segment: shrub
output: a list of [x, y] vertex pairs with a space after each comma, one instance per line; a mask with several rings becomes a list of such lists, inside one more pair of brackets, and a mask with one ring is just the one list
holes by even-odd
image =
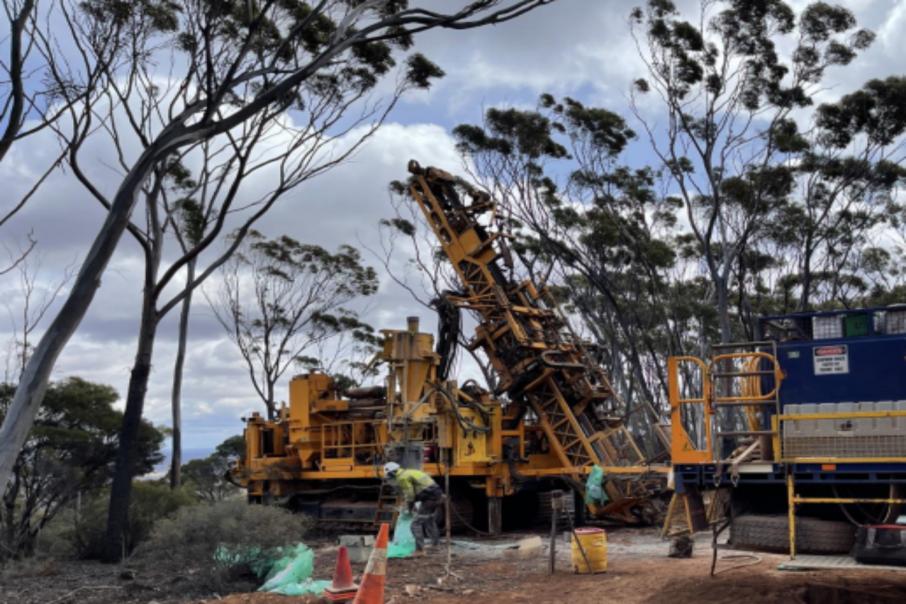
[[196, 568], [205, 587], [217, 590], [226, 583], [252, 579], [262, 580], [260, 562], [275, 559], [279, 547], [293, 545], [301, 541], [312, 522], [303, 515], [294, 514], [284, 508], [249, 504], [242, 500], [235, 499], [183, 508], [172, 517], [158, 522], [150, 538], [135, 555], [145, 558], [173, 562], [185, 568]]
[[[190, 506], [197, 501], [186, 489], [171, 490], [167, 484], [145, 481], [138, 481], [133, 484], [129, 510], [129, 519], [125, 541], [128, 554], [148, 538], [155, 524], [185, 506]], [[77, 527], [72, 534], [73, 545], [76, 555], [83, 558], [99, 558], [103, 554], [109, 498], [109, 489], [100, 493], [85, 506]]]

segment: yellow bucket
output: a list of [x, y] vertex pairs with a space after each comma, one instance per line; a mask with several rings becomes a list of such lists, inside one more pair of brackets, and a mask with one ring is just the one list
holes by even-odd
[[575, 529], [572, 536], [571, 543], [572, 564], [574, 572], [584, 574], [606, 572], [607, 568], [607, 543], [605, 530], [598, 528], [588, 527]]

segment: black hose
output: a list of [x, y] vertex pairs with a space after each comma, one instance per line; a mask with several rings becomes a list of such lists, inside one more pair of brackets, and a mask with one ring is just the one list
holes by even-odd
[[456, 350], [462, 324], [460, 308], [450, 301], [450, 296], [459, 294], [448, 290], [443, 292], [436, 298], [431, 301], [430, 305], [437, 311], [438, 319], [438, 338], [436, 351], [440, 358], [437, 373], [440, 380], [447, 380], [456, 356]]
[[[464, 418], [459, 411], [456, 399], [446, 389], [439, 385], [434, 385], [435, 390], [447, 399], [453, 412], [457, 422], [464, 431], [472, 431], [485, 434], [491, 431], [490, 425], [480, 426]], [[490, 413], [479, 404], [472, 402], [466, 402], [464, 403], [477, 411], [481, 416], [484, 423], [489, 425]]]

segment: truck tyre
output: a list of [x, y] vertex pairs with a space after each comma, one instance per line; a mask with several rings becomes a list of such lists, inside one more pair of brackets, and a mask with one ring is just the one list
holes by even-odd
[[[789, 552], [788, 516], [784, 515], [743, 515], [734, 519], [730, 529], [730, 546], [777, 552]], [[856, 528], [845, 522], [830, 521], [805, 517], [796, 518], [797, 537], [796, 544], [797, 552], [819, 554], [848, 553], [853, 546]]]

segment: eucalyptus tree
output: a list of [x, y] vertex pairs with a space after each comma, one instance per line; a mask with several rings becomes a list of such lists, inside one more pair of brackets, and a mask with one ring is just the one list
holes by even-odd
[[[408, 87], [424, 87], [442, 71], [420, 54], [410, 54], [397, 72], [393, 69], [401, 54], [411, 49], [414, 35], [434, 28], [465, 29], [506, 21], [549, 2], [545, 0], [477, 1], [452, 7], [446, 12], [431, 10], [402, 0], [326, 1], [312, 2], [175, 0], [88, 0], [78, 5], [87, 26], [78, 26], [75, 15], [68, 15], [67, 26], [76, 33], [77, 55], [91, 56], [102, 40], [99, 24], [117, 24], [117, 33], [131, 51], [129, 60], [105, 66], [103, 83], [111, 105], [118, 104], [127, 130], [138, 138], [137, 146], [127, 147], [120, 182], [111, 196], [92, 186], [90, 177], [80, 179], [107, 209], [107, 217], [85, 258], [68, 296], [30, 358], [0, 432], [0, 484], [6, 484], [11, 467], [41, 401], [54, 363], [89, 308], [105, 269], [124, 232], [134, 226], [130, 218], [140, 199], [160, 202], [168, 170], [210, 141], [231, 145], [255, 133], [265, 137], [276, 127], [296, 126], [321, 142], [346, 126], [343, 116], [364, 119], [366, 133], [379, 123], [388, 106]], [[150, 357], [151, 314], [164, 314], [183, 300], [188, 286], [151, 313], [148, 295], [158, 296], [184, 266], [221, 236], [228, 211], [205, 238], [162, 272], [153, 292], [145, 291], [139, 346], [128, 392], [122, 438], [134, 433], [141, 416]], [[130, 489], [130, 447], [123, 443], [111, 496], [107, 558], [120, 558]], [[82, 142], [94, 135], [116, 137], [102, 109], [79, 117], [94, 124], [57, 129], [62, 137]], [[301, 182], [334, 164], [329, 157], [320, 156], [305, 165], [303, 179], [298, 172], [286, 176], [290, 182]], [[227, 188], [242, 181], [231, 177], [245, 169], [240, 149], [231, 161], [232, 171], [222, 179]], [[376, 84], [398, 74], [399, 86], [385, 97], [377, 97]], [[311, 145], [302, 146], [281, 157], [297, 166]], [[261, 215], [277, 201], [265, 194], [262, 204], [249, 211], [249, 216]], [[196, 285], [216, 269], [216, 260], [195, 278]], [[71, 165], [78, 163], [78, 144], [67, 156]], [[245, 219], [246, 233], [254, 220]], [[161, 62], [169, 68], [152, 69]], [[286, 180], [276, 187], [286, 189]]]
[[[117, 437], [123, 413], [113, 406], [119, 397], [112, 387], [73, 377], [50, 385], [44, 405], [14, 466], [13, 478], [0, 502], [0, 559], [32, 555], [39, 532], [80, 495], [94, 493], [111, 482], [113, 464], [117, 451]], [[152, 471], [163, 458], [160, 448], [164, 438], [163, 432], [144, 420], [139, 434], [134, 472], [144, 474]], [[0, 417], [5, 415], [15, 388], [15, 383], [0, 382]]]
[[220, 291], [211, 305], [218, 320], [237, 347], [247, 367], [250, 381], [272, 420], [277, 417], [276, 384], [290, 368], [296, 366], [327, 366], [325, 346], [333, 344], [334, 349], [348, 352], [339, 340], [345, 335], [356, 344], [372, 345], [375, 339], [370, 326], [361, 322], [357, 313], [347, 306], [377, 292], [378, 283], [376, 270], [362, 263], [359, 251], [348, 245], [342, 245], [333, 253], [317, 245], [301, 243], [288, 236], [269, 239], [254, 231], [238, 253], [223, 267]]
[[[722, 343], [734, 339], [731, 306], [733, 278], [739, 259], [754, 238], [763, 236], [773, 214], [786, 203], [796, 184], [791, 167], [784, 164], [792, 151], [787, 134], [798, 112], [811, 106], [829, 67], [846, 65], [873, 41], [873, 33], [856, 27], [856, 20], [848, 9], [819, 2], [808, 5], [797, 14], [782, 0], [731, 0], [702, 3], [699, 13], [687, 21], [670, 0], [651, 0], [631, 13], [632, 31], [647, 73], [634, 83], [632, 109], [648, 138], [649, 145], [670, 178], [673, 191], [681, 201], [701, 261], [709, 278]], [[788, 54], [782, 51], [785, 44], [792, 49]]]
[[861, 88], [843, 96], [837, 101], [819, 105], [814, 112], [814, 125], [800, 133], [793, 122], [782, 124], [783, 133], [777, 142], [794, 157], [786, 163], [797, 184], [795, 193], [779, 214], [770, 236], [785, 244], [786, 258], [795, 258], [794, 268], [783, 276], [785, 287], [797, 289], [796, 310], [808, 310], [817, 305], [847, 303], [847, 283], [864, 291], [869, 287], [860, 261], [862, 250], [874, 244], [873, 234], [898, 215], [901, 204], [896, 195], [906, 178], [903, 134], [906, 130], [906, 78], [892, 76], [869, 81]]

